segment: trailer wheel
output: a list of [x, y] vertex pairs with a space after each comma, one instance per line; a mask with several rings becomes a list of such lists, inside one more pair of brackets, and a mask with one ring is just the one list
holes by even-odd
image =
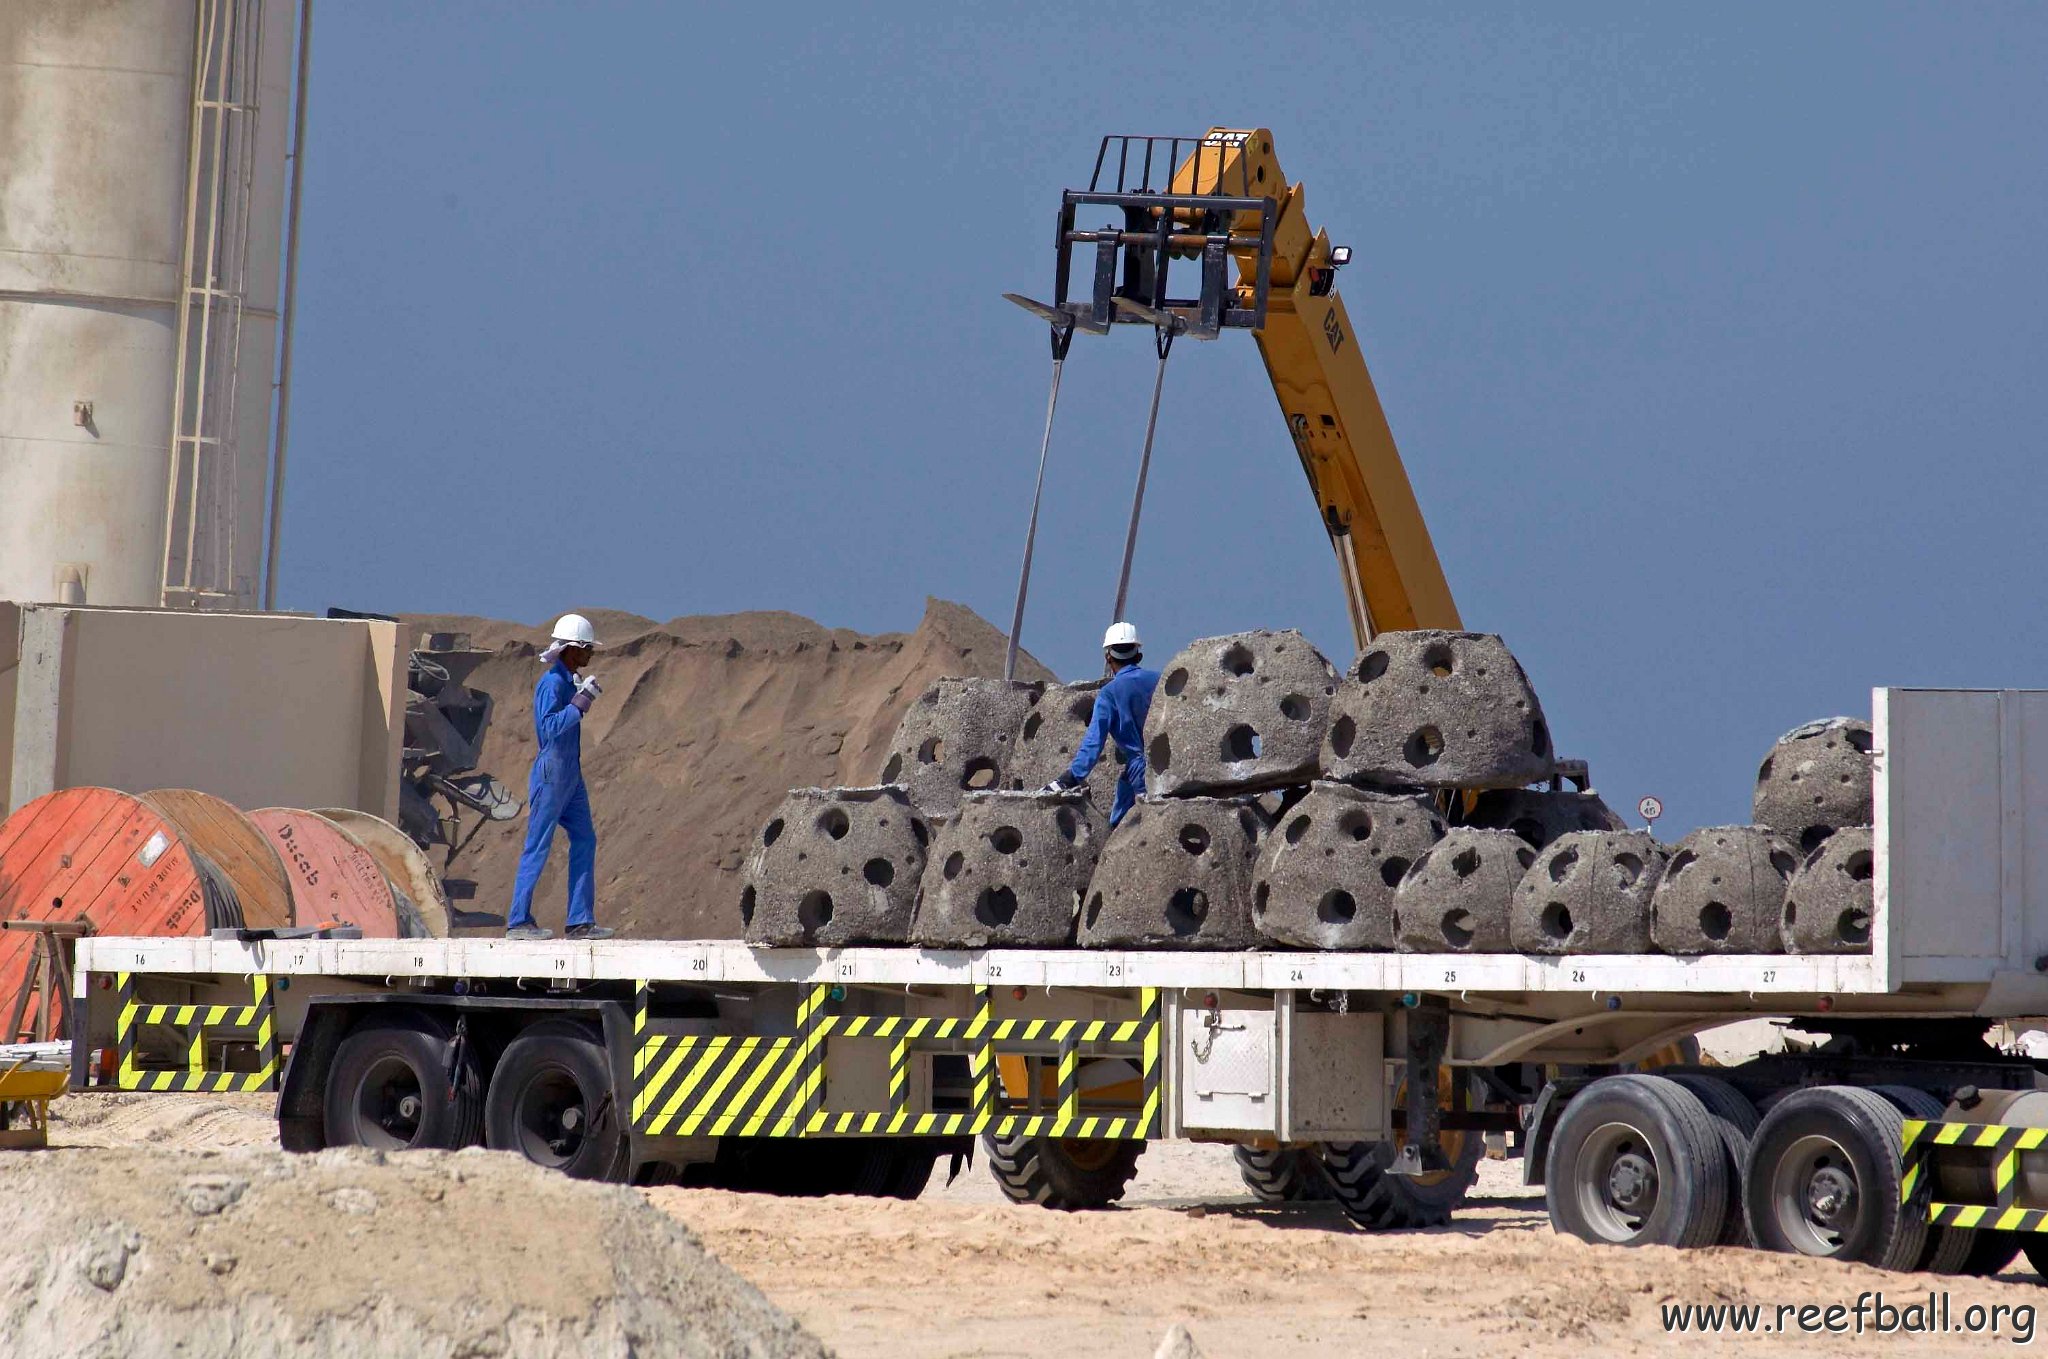
[[[1964, 1274], [1979, 1232], [1973, 1229], [1930, 1224], [1921, 1253], [1913, 1265], [1914, 1270], [1952, 1276]], [[1886, 1085], [1873, 1088], [1874, 1092], [1884, 1097], [1907, 1118], [1941, 1121], [1946, 1111], [1943, 1102], [1927, 1092], [1908, 1086]]]
[[1921, 1256], [1928, 1226], [1925, 1214], [1929, 1181], [1924, 1178], [1911, 1200], [1902, 1204], [1901, 1115], [1894, 1105], [1874, 1092], [1847, 1086], [1823, 1086], [1794, 1091], [1777, 1102], [1760, 1124], [1745, 1171], [1744, 1200], [1752, 1230], [1763, 1249], [1863, 1262], [1893, 1271], [1911, 1269]]
[[886, 1196], [907, 1201], [918, 1199], [928, 1187], [935, 1170], [938, 1152], [922, 1144], [910, 1143], [898, 1149], [895, 1172], [886, 1191]]
[[2031, 1240], [2034, 1235], [1993, 1229], [1978, 1229], [1974, 1233], [1971, 1249], [1959, 1272], [1964, 1276], [1986, 1278], [1995, 1277], [2011, 1266], [2023, 1249], [2022, 1235]]
[[1233, 1151], [1241, 1178], [1248, 1191], [1261, 1202], [1272, 1204], [1327, 1201], [1333, 1196], [1320, 1159], [1314, 1149], [1285, 1147], [1270, 1149], [1255, 1148], [1238, 1145]]
[[326, 1146], [361, 1146], [384, 1151], [420, 1149], [452, 1150], [478, 1143], [483, 1137], [483, 1084], [474, 1058], [465, 1054], [450, 1077], [455, 1043], [437, 1023], [421, 1015], [394, 1015], [360, 1026], [340, 1043], [328, 1073], [322, 1109]]
[[1720, 1078], [1700, 1075], [1677, 1075], [1669, 1078], [1694, 1094], [1705, 1107], [1726, 1152], [1727, 1202], [1722, 1233], [1715, 1244], [1742, 1246], [1754, 1243], [1742, 1208], [1741, 1177], [1751, 1143], [1760, 1121], [1756, 1108], [1737, 1088]]
[[982, 1140], [988, 1163], [1000, 1189], [1009, 1200], [1065, 1211], [1100, 1209], [1121, 1199], [1136, 1171], [1136, 1162], [1147, 1146], [1143, 1140], [1071, 1139], [1042, 1136], [997, 1137], [985, 1134]]
[[538, 1165], [584, 1179], [619, 1180], [624, 1177], [630, 1144], [613, 1094], [611, 1069], [603, 1046], [581, 1025], [546, 1022], [526, 1030], [505, 1049], [492, 1076], [485, 1104], [486, 1143], [491, 1149], [516, 1151]]
[[1655, 1244], [1689, 1248], [1713, 1244], [1720, 1238], [1726, 1221], [1728, 1194], [1727, 1153], [1714, 1121], [1697, 1095], [1669, 1079], [1634, 1074], [1603, 1077], [1570, 1101], [1551, 1136], [1545, 1179], [1550, 1217], [1555, 1230], [1590, 1242], [1633, 1246]]

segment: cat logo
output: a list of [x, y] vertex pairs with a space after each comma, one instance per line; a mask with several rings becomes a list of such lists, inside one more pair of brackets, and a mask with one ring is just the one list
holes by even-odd
[[1340, 350], [1345, 338], [1343, 329], [1338, 319], [1334, 307], [1325, 313], [1323, 324], [1323, 330], [1333, 353]]

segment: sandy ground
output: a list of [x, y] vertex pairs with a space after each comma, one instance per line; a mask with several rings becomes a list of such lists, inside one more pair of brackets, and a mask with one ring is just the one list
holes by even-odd
[[[1850, 1304], [1867, 1291], [1900, 1306], [1947, 1284], [1956, 1321], [1970, 1304], [2036, 1307], [2048, 1300], [2024, 1262], [1998, 1280], [1939, 1280], [1738, 1250], [1595, 1249], [1551, 1232], [1538, 1195], [1521, 1187], [1519, 1161], [1487, 1162], [1474, 1197], [1447, 1230], [1374, 1236], [1349, 1232], [1327, 1207], [1261, 1207], [1241, 1192], [1227, 1149], [1163, 1143], [1148, 1149], [1124, 1207], [1100, 1213], [1060, 1214], [1005, 1203], [980, 1165], [914, 1203], [846, 1198], [801, 1200], [668, 1188], [645, 1191], [654, 1204], [686, 1223], [723, 1260], [847, 1359], [939, 1359], [943, 1356], [1150, 1356], [1170, 1326], [1182, 1321], [1209, 1359], [1401, 1353], [1423, 1356], [1526, 1354], [1548, 1359], [1602, 1354], [1837, 1352], [1879, 1344], [1911, 1354], [1978, 1354], [2014, 1343], [2012, 1322], [1999, 1340], [1962, 1336], [1761, 1336], [1738, 1342], [1664, 1333], [1660, 1304]], [[54, 1139], [67, 1145], [192, 1147], [268, 1143], [274, 1136], [267, 1096], [72, 1096], [59, 1103]]]

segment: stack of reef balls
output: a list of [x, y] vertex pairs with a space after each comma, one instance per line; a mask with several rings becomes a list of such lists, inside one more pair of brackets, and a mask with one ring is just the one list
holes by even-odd
[[[1870, 947], [1871, 743], [1868, 725], [1843, 717], [1797, 729], [1776, 745], [1758, 773], [1754, 826], [1702, 829], [1671, 848], [1625, 825], [1593, 791], [1565, 789], [1542, 708], [1521, 666], [1497, 635], [1444, 631], [1382, 633], [1342, 675], [1297, 631], [1258, 631], [1196, 641], [1163, 665], [1145, 733], [1148, 791], [1114, 832], [1087, 791], [1035, 792], [1069, 765], [1101, 683], [1046, 686], [981, 679], [942, 679], [910, 706], [876, 787], [794, 790], [764, 829], [748, 866], [741, 904], [746, 939], [762, 946], [1080, 947], [1230, 950], [1256, 948], [1453, 953], [1663, 953], [1860, 952]], [[1095, 779], [1114, 782], [1114, 755]]]

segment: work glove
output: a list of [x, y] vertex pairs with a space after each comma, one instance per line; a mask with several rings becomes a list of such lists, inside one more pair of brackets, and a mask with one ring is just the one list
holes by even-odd
[[1042, 794], [1059, 793], [1081, 786], [1082, 780], [1077, 779], [1069, 772], [1063, 772], [1038, 791]]
[[580, 681], [570, 702], [579, 712], [587, 714], [595, 700], [602, 692], [601, 686], [594, 676], [586, 676]]

